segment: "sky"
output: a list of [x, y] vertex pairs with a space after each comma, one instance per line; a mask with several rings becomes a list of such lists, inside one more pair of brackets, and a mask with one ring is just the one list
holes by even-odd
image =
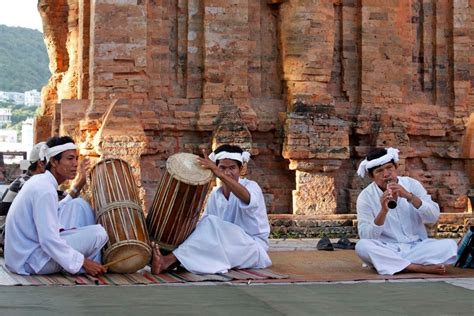
[[0, 0], [0, 23], [9, 26], [17, 26], [39, 30], [42, 33], [42, 24], [40, 16], [37, 10], [37, 4], [38, 0]]

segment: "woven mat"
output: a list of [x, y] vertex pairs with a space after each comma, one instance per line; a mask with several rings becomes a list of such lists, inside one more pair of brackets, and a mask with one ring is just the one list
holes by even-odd
[[276, 273], [269, 269], [254, 269], [232, 270], [224, 274], [211, 274], [199, 275], [188, 272], [185, 270], [178, 270], [171, 272], [155, 275], [150, 272], [148, 267], [136, 273], [130, 274], [118, 274], [108, 273], [99, 277], [94, 277], [87, 275], [73, 275], [66, 273], [59, 273], [50, 275], [34, 276], [24, 276], [9, 272], [4, 266], [3, 257], [0, 260], [0, 285], [138, 285], [195, 282], [242, 282], [261, 281], [271, 279], [284, 279], [288, 277], [287, 275]]
[[45, 276], [22, 276], [8, 272], [3, 265], [3, 258], [0, 258], [0, 285], [117, 285], [162, 284], [197, 282], [228, 282], [237, 283], [246, 282], [259, 283], [324, 282], [374, 280], [460, 278], [474, 278], [474, 269], [464, 269], [449, 267], [447, 274], [439, 275], [416, 273], [402, 273], [392, 276], [378, 275], [374, 269], [362, 267], [362, 263], [353, 250], [337, 250], [333, 251], [278, 251], [269, 253], [273, 263], [271, 269], [232, 270], [228, 273], [224, 274], [198, 275], [183, 270], [174, 272], [157, 275], [151, 274], [148, 268], [133, 274], [106, 274], [98, 278], [85, 275], [56, 274]]
[[343, 250], [337, 249], [334, 251], [286, 251], [270, 252], [270, 256], [272, 260], [273, 264], [271, 268], [273, 272], [286, 274], [289, 277], [283, 282], [326, 282], [349, 281], [378, 280], [417, 279], [434, 279], [457, 278], [474, 278], [474, 269], [462, 269], [449, 266], [446, 274], [441, 275], [418, 273], [400, 273], [392, 276], [384, 275], [380, 275], [372, 268], [363, 267], [362, 262], [358, 257], [354, 250]]

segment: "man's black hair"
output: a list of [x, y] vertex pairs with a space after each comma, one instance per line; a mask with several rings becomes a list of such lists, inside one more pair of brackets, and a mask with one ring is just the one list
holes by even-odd
[[[53, 136], [47, 140], [46, 144], [49, 148], [61, 145], [68, 143], [75, 143], [73, 139], [71, 137], [67, 136], [60, 136], [62, 137], [57, 136]], [[54, 159], [58, 161], [62, 158], [62, 153], [60, 153], [49, 159]], [[50, 170], [51, 168], [51, 163], [48, 161], [45, 168], [46, 170]]]
[[[234, 153], [238, 153], [242, 154], [243, 152], [243, 151], [240, 147], [236, 145], [225, 144], [220, 146], [213, 152], [216, 154], [217, 154], [220, 152], [224, 152]], [[240, 161], [236, 160], [233, 161], [236, 161], [240, 169], [241, 166], [242, 168], [242, 164]], [[217, 166], [219, 164], [219, 160], [217, 160], [216, 163]]]
[[[387, 154], [387, 150], [384, 148], [376, 148], [372, 150], [367, 154], [367, 161], [369, 161], [374, 160], [383, 156]], [[373, 170], [381, 166], [375, 166], [373, 167], [368, 169], [368, 172], [370, 176], [373, 176]], [[390, 162], [394, 164], [395, 164], [395, 160], [394, 162], [393, 158]]]
[[32, 162], [28, 168], [28, 171], [31, 172], [35, 171], [38, 165], [39, 159], [37, 162], [36, 160], [33, 164]]
[[[31, 173], [32, 172], [33, 172], [37, 169], [38, 165], [38, 163], [42, 160], [39, 160], [35, 161], [36, 162], [30, 164], [30, 166], [29, 166], [27, 171]], [[43, 161], [43, 163], [46, 163], [46, 158], [44, 158]]]

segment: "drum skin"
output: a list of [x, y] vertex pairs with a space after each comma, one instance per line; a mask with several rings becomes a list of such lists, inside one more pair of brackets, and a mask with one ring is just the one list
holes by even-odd
[[197, 156], [192, 154], [184, 153], [178, 153], [168, 158], [166, 166], [166, 170], [157, 189], [153, 202], [146, 219], [148, 231], [151, 239], [158, 243], [160, 248], [167, 251], [171, 251], [181, 244], [192, 232], [196, 226], [213, 176], [211, 171], [200, 167], [197, 163]]
[[97, 223], [101, 224], [107, 232], [109, 240], [103, 250], [103, 264], [114, 262], [123, 258], [129, 258], [109, 266], [110, 271], [118, 273], [132, 273], [146, 266], [151, 258], [151, 249], [143, 212], [138, 197], [138, 191], [133, 178], [130, 166], [125, 161], [118, 159], [107, 159], [97, 163], [92, 170], [91, 175], [92, 202], [97, 215]]

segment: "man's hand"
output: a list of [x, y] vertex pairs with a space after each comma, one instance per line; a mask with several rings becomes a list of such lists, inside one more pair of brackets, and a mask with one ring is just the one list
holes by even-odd
[[202, 150], [203, 156], [205, 158], [198, 157], [197, 159], [199, 164], [202, 168], [211, 170], [216, 177], [219, 177], [221, 172], [215, 162], [211, 161], [209, 158], [207, 153], [205, 149]]
[[404, 187], [397, 183], [393, 182], [388, 184], [387, 185], [387, 191], [391, 191], [392, 195], [394, 199], [397, 199], [397, 197], [401, 197], [407, 199], [408, 199], [411, 197], [411, 193], [407, 191]]
[[422, 200], [416, 196], [406, 190], [404, 187], [397, 183], [389, 183], [387, 186], [387, 190], [385, 191], [391, 191], [395, 199], [398, 196], [404, 198], [416, 208], [419, 209], [422, 204]]
[[389, 201], [394, 199], [395, 197], [392, 192], [387, 186], [387, 188], [383, 193], [381, 197], [380, 196], [381, 209], [377, 216], [375, 217], [374, 222], [377, 226], [381, 226], [384, 225], [386, 217], [390, 209], [389, 210], [388, 203]]
[[387, 212], [389, 211], [388, 203], [391, 199], [392, 200], [397, 198], [394, 196], [392, 191], [387, 188], [387, 190], [385, 190], [380, 198], [381, 208], [382, 206], [382, 211]]
[[77, 194], [75, 191], [72, 195], [70, 191], [70, 193], [74, 198], [78, 196], [80, 192], [85, 185], [87, 180], [87, 174], [90, 172], [91, 168], [91, 164], [89, 159], [85, 158], [80, 161], [77, 175], [76, 176], [72, 183], [71, 187], [76, 189], [77, 190]]
[[87, 274], [91, 275], [92, 276], [97, 276], [106, 273], [107, 269], [105, 266], [98, 263], [85, 257], [84, 258], [83, 267]]
[[198, 157], [197, 159], [202, 168], [208, 169], [212, 171], [215, 176], [221, 180], [224, 194], [226, 198], [229, 198], [230, 192], [231, 192], [239, 199], [246, 204], [250, 204], [250, 199], [251, 197], [249, 191], [235, 179], [224, 171], [219, 167], [211, 160], [209, 158], [205, 150], [202, 150], [204, 158]]

